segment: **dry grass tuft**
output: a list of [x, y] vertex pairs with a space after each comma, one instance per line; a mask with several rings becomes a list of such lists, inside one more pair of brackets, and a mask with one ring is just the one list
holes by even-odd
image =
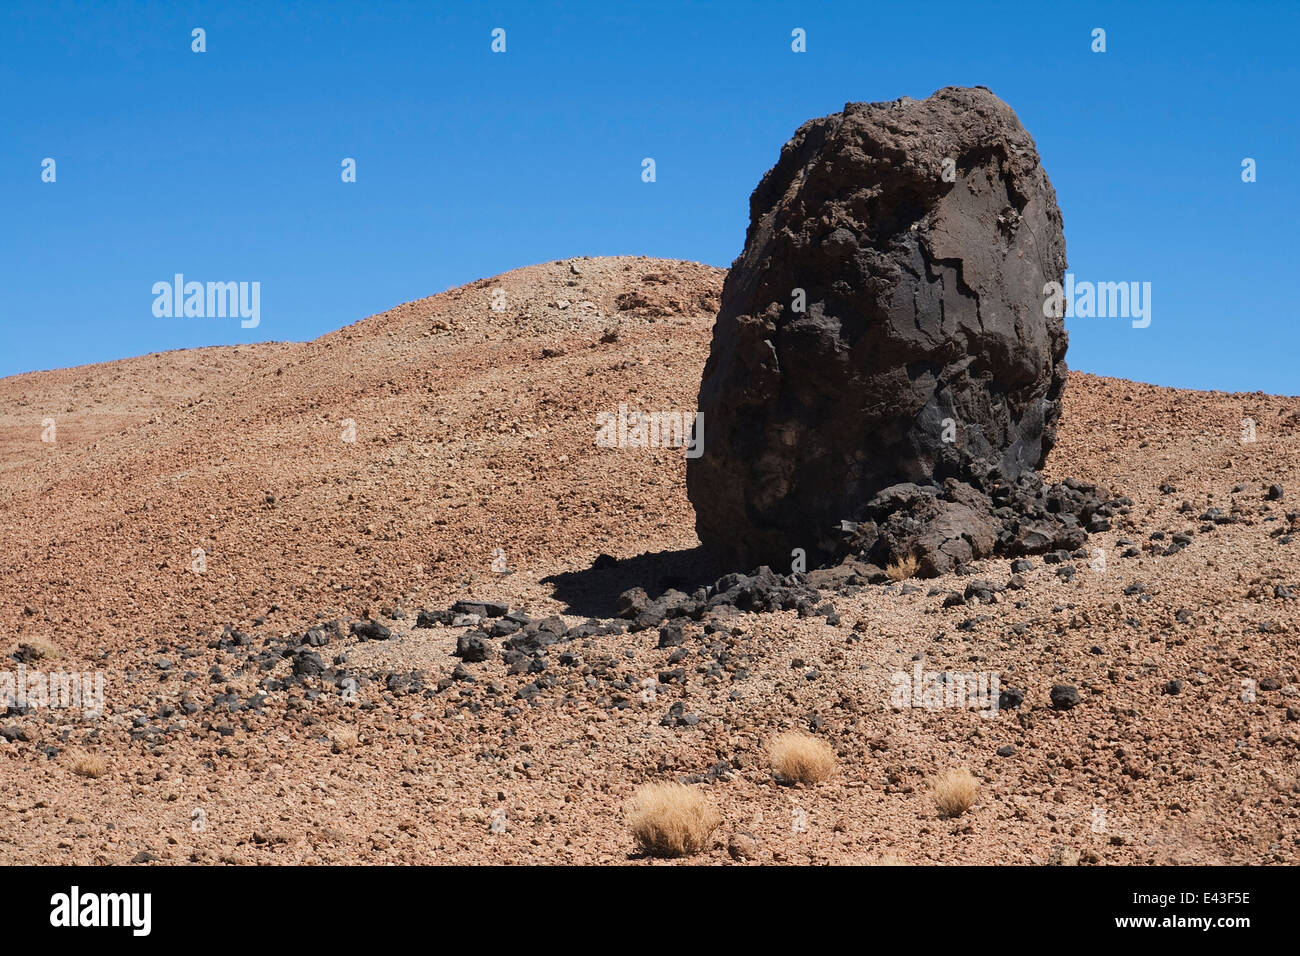
[[978, 791], [978, 783], [971, 773], [965, 767], [949, 770], [933, 779], [930, 784], [935, 804], [940, 814], [945, 817], [956, 817], [968, 810], [975, 802]]
[[897, 582], [914, 577], [919, 567], [919, 562], [915, 555], [909, 554], [901, 558], [898, 558], [890, 562], [886, 569], [886, 574], [890, 580]]
[[100, 778], [107, 770], [108, 764], [105, 758], [96, 754], [82, 753], [73, 758], [71, 765], [72, 771], [77, 775], [90, 778]]
[[32, 663], [36, 661], [57, 659], [60, 655], [59, 649], [53, 642], [43, 638], [35, 637], [18, 644], [15, 650], [10, 655], [25, 663]]
[[722, 822], [721, 815], [708, 797], [695, 789], [679, 783], [654, 783], [639, 787], [628, 804], [628, 822], [637, 845], [642, 851], [657, 856], [673, 857], [693, 854], [705, 849], [712, 833]]
[[834, 770], [837, 760], [834, 750], [824, 741], [803, 733], [789, 732], [780, 735], [769, 744], [769, 754], [772, 766], [780, 775], [790, 780], [807, 784], [814, 784], [826, 780]]
[[333, 753], [337, 754], [352, 750], [359, 744], [359, 733], [351, 726], [344, 725], [336, 728], [331, 735], [332, 745], [331, 749]]

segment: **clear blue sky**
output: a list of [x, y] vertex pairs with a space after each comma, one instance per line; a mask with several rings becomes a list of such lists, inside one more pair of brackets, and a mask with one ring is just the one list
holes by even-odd
[[[986, 85], [1010, 104], [1035, 138], [1063, 210], [1071, 271], [1081, 280], [1152, 282], [1152, 325], [1136, 330], [1124, 319], [1072, 319], [1069, 364], [1087, 371], [1176, 386], [1300, 393], [1300, 331], [1295, 318], [1300, 219], [1300, 4], [1294, 3], [767, 3], [552, 3], [67, 3], [3, 1], [0, 20], [0, 375], [207, 344], [307, 339], [415, 298], [523, 265], [577, 255], [645, 254], [729, 265], [743, 244], [750, 192], [799, 124], [854, 102], [925, 96], [945, 85]], [[236, 319], [155, 319], [151, 285], [178, 272], [190, 279], [260, 281], [261, 326], [245, 331]], [[357, 159], [357, 183], [340, 182], [342, 158]], [[1242, 158], [1256, 159], [1258, 182], [1241, 182]], [[795, 26], [807, 30], [807, 53], [789, 49]], [[206, 29], [207, 53], [191, 52], [193, 27]], [[494, 27], [506, 29], [506, 54], [489, 50]], [[641, 159], [657, 162], [657, 183], [641, 182]], [[57, 182], [41, 182], [43, 158], [56, 159]], [[1095, 27], [1106, 29], [1107, 52], [1090, 51]]]

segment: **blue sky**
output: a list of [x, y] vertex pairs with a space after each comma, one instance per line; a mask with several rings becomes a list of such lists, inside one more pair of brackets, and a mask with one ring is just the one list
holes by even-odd
[[[1300, 394], [1300, 333], [1295, 314], [1300, 194], [1298, 3], [734, 3], [104, 3], [4, 2], [0, 15], [0, 376], [199, 345], [310, 338], [412, 299], [527, 264], [579, 255], [645, 254], [729, 265], [742, 246], [751, 191], [799, 124], [854, 102], [925, 96], [945, 85], [986, 85], [1009, 103], [1035, 138], [1063, 210], [1071, 273], [1081, 280], [1151, 282], [1152, 323], [1137, 330], [1125, 319], [1071, 319], [1070, 365], [1086, 371], [1184, 387]], [[261, 325], [248, 330], [232, 319], [154, 318], [152, 285], [179, 271], [189, 279], [261, 282]], [[342, 158], [357, 159], [357, 183], [340, 181]], [[657, 182], [641, 182], [641, 159], [656, 159]], [[506, 29], [506, 53], [491, 53], [491, 30]], [[790, 33], [806, 29], [807, 53], [792, 53]], [[194, 27], [206, 29], [206, 53], [190, 51]], [[1092, 53], [1092, 29], [1106, 29], [1106, 53]], [[1245, 156], [1257, 161], [1257, 182], [1240, 179]], [[40, 181], [45, 157], [56, 159], [56, 182]]]

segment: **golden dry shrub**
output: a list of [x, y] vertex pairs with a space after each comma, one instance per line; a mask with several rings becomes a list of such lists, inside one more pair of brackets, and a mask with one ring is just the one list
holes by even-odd
[[82, 753], [74, 757], [71, 764], [72, 771], [77, 775], [90, 778], [100, 778], [107, 770], [107, 762], [105, 758], [96, 754]]
[[792, 781], [808, 784], [820, 783], [828, 778], [834, 770], [837, 760], [835, 752], [826, 742], [810, 735], [798, 732], [788, 732], [780, 735], [770, 742], [768, 749], [772, 767], [781, 776]]
[[677, 782], [644, 784], [633, 795], [627, 809], [628, 823], [637, 846], [643, 851], [655, 856], [674, 857], [693, 854], [705, 849], [713, 832], [723, 821], [720, 814], [708, 796], [691, 787]]
[[345, 725], [341, 725], [333, 730], [331, 737], [331, 749], [333, 753], [338, 754], [354, 749], [359, 743], [359, 734], [355, 728]]
[[16, 656], [21, 660], [52, 660], [61, 657], [59, 649], [52, 641], [38, 637], [32, 637], [18, 644], [15, 650], [11, 651], [11, 656]]
[[935, 804], [940, 814], [945, 817], [956, 817], [968, 810], [975, 802], [978, 792], [978, 782], [966, 768], [954, 768], [939, 775], [930, 782], [930, 787]]
[[909, 554], [890, 562], [886, 569], [886, 574], [891, 580], [896, 582], [914, 577], [920, 565], [915, 555]]

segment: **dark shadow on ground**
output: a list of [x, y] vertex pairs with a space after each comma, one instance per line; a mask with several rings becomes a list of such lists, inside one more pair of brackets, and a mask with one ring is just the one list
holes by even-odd
[[555, 598], [566, 605], [566, 614], [607, 619], [614, 616], [617, 597], [624, 591], [640, 586], [653, 598], [667, 590], [674, 589], [690, 594], [698, 588], [713, 583], [724, 573], [707, 554], [701, 545], [694, 548], [643, 554], [619, 560], [607, 555], [600, 555], [588, 569], [555, 574], [542, 579], [542, 583], [553, 585]]

